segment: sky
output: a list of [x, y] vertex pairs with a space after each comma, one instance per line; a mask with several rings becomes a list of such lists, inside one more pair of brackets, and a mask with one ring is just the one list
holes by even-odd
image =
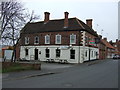
[[33, 9], [34, 11], [34, 13], [38, 15], [40, 15], [40, 19], [37, 21], [43, 21], [44, 19], [44, 12], [50, 12], [50, 20], [55, 19], [63, 19], [64, 17], [64, 12], [69, 12], [69, 18], [77, 17], [79, 19], [86, 23], [86, 19], [93, 19], [93, 29], [99, 34], [103, 36], [103, 38], [106, 37], [109, 42], [110, 40], [115, 41], [117, 38], [118, 40], [118, 0], [22, 0], [20, 1], [24, 4], [25, 8], [29, 8], [28, 9], [31, 13]]

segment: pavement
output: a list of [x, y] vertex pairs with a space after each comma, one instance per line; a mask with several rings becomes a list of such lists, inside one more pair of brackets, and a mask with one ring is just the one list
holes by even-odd
[[33, 77], [47, 75], [59, 73], [64, 72], [68, 69], [66, 68], [71, 68], [77, 65], [85, 66], [89, 66], [94, 64], [101, 63], [107, 60], [95, 60], [97, 61], [92, 61], [86, 62], [82, 64], [64, 64], [52, 63], [48, 63], [42, 62], [41, 65], [41, 70], [31, 70], [16, 72], [11, 72], [2, 74], [2, 79], [3, 81], [10, 80], [15, 80], [28, 78]]

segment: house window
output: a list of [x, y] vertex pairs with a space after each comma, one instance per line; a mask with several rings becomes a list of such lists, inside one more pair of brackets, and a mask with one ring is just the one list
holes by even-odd
[[28, 56], [28, 49], [26, 47], [25, 52], [25, 56]]
[[116, 47], [117, 47], [117, 45], [113, 45]]
[[87, 58], [87, 52], [86, 50], [85, 55]]
[[61, 35], [56, 35], [56, 44], [61, 44]]
[[37, 35], [34, 39], [34, 44], [39, 44], [39, 37]]
[[45, 37], [45, 44], [50, 44], [50, 37], [51, 36], [47, 35]]
[[71, 36], [70, 34], [70, 44], [76, 44], [76, 35], [72, 34]]
[[49, 49], [47, 47], [45, 51], [46, 51], [46, 58], [49, 58]]
[[93, 58], [93, 52], [92, 50], [92, 55], [91, 55]]
[[60, 57], [60, 49], [57, 48], [56, 51], [56, 57]]
[[25, 37], [25, 44], [29, 44], [29, 37]]
[[70, 59], [75, 59], [75, 50], [71, 49], [70, 52]]

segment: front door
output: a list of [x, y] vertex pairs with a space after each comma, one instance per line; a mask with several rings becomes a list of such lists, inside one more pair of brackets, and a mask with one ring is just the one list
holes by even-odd
[[38, 60], [38, 49], [35, 48], [35, 60]]
[[89, 58], [88, 56], [90, 62], [91, 56], [90, 58], [91, 54], [91, 50], [89, 48]]

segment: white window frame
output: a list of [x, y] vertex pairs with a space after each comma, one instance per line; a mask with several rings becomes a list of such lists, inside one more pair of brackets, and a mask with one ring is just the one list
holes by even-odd
[[[45, 38], [45, 44], [50, 44], [50, 35], [46, 35]], [[49, 41], [47, 43], [47, 39], [48, 37]]]
[[[57, 36], [56, 34], [56, 44], [61, 44], [61, 35], [58, 34]], [[58, 42], [58, 36], [60, 37], [60, 42]]]
[[[39, 44], [39, 36], [35, 36], [34, 39], [34, 44]], [[38, 38], [38, 43], [36, 43], [36, 38]]]
[[29, 37], [25, 37], [25, 43], [26, 45], [29, 44]]
[[[74, 34], [71, 34], [70, 37], [70, 44], [76, 44], [76, 35]], [[72, 36], [74, 35], [74, 42], [72, 42]]]

